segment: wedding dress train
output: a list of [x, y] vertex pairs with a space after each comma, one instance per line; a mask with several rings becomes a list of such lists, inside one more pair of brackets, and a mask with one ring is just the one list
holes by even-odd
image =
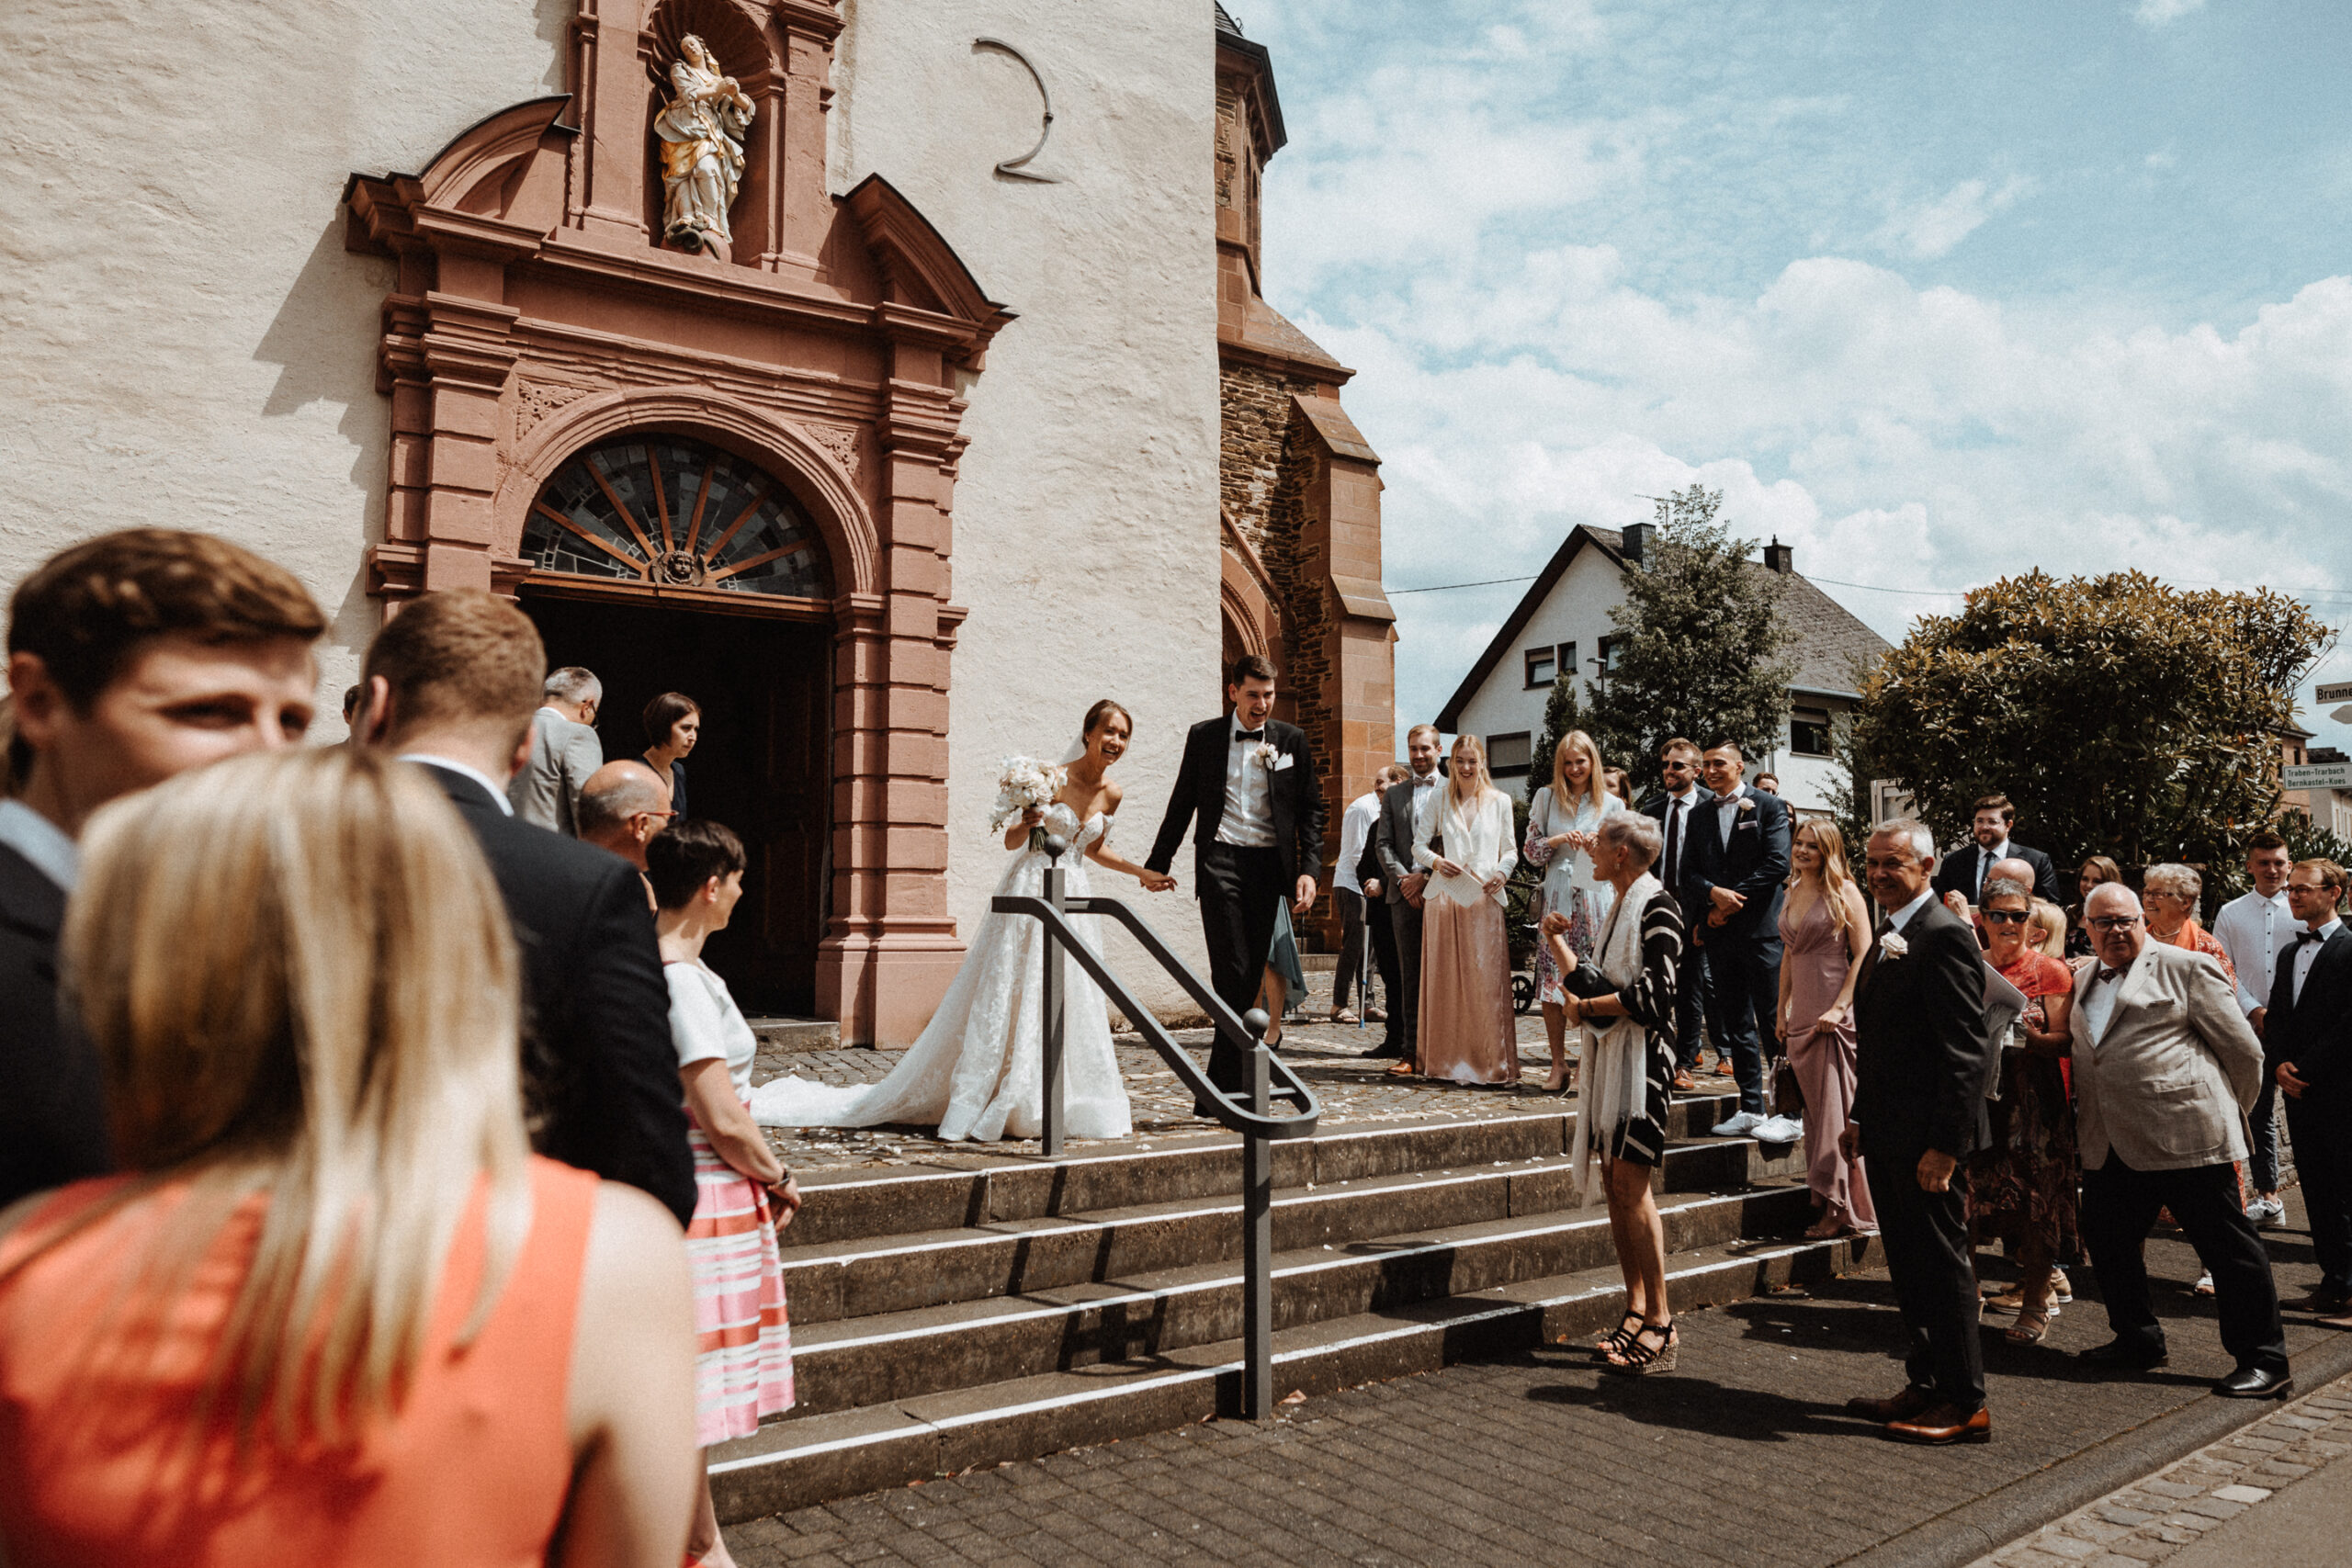
[[[750, 1106], [757, 1122], [775, 1126], [869, 1126], [885, 1123], [936, 1125], [941, 1139], [987, 1141], [1040, 1136], [1043, 1130], [1043, 925], [1034, 918], [988, 912], [974, 929], [967, 955], [928, 1025], [887, 1077], [873, 1085], [836, 1087], [788, 1075], [754, 1089]], [[1084, 1138], [1120, 1138], [1132, 1130], [1129, 1104], [1111, 1039], [1104, 995], [1074, 961], [1065, 957], [1065, 1103], [1069, 1135]], [[1111, 818], [1099, 811], [1080, 825], [1069, 807], [1057, 803], [1047, 809], [1045, 825], [1071, 844], [1063, 858], [1065, 893], [1074, 897], [1089, 893], [1086, 850], [1107, 836]], [[1040, 895], [1047, 859], [1034, 844], [1018, 853], [996, 893]], [[1074, 915], [1069, 923], [1093, 951], [1101, 951], [1096, 919]]]

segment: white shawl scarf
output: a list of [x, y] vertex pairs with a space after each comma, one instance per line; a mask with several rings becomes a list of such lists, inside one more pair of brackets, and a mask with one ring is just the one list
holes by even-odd
[[[1585, 1206], [1589, 1207], [1600, 1192], [1595, 1144], [1605, 1148], [1617, 1128], [1642, 1113], [1646, 1101], [1647, 1028], [1628, 1016], [1609, 1020], [1607, 1029], [1589, 1022], [1578, 1134], [1572, 1169]], [[1594, 963], [1620, 990], [1637, 983], [1643, 969], [1641, 932], [1646, 906], [1663, 886], [1654, 875], [1645, 872], [1613, 905], [1598, 944]]]

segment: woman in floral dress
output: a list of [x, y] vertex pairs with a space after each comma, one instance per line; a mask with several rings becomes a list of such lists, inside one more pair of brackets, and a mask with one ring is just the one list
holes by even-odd
[[[1568, 921], [1564, 939], [1579, 961], [1589, 958], [1614, 899], [1613, 889], [1594, 877], [1589, 852], [1601, 818], [1625, 807], [1622, 798], [1604, 788], [1602, 764], [1595, 741], [1578, 729], [1563, 738], [1554, 754], [1551, 784], [1538, 790], [1530, 811], [1522, 852], [1527, 862], [1544, 872], [1543, 888], [1532, 915], [1539, 925], [1545, 915], [1557, 911]], [[1567, 1087], [1566, 996], [1549, 942], [1535, 946], [1539, 998], [1551, 1053], [1551, 1067], [1544, 1089], [1558, 1093]]]

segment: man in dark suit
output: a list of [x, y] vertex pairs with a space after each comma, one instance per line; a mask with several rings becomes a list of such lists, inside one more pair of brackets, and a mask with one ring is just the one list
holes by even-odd
[[[1665, 742], [1659, 752], [1664, 788], [1641, 804], [1639, 809], [1659, 822], [1663, 849], [1657, 873], [1665, 889], [1675, 897], [1684, 918], [1684, 946], [1676, 993], [1677, 1033], [1677, 1089], [1691, 1093], [1698, 1086], [1688, 1077], [1700, 1065], [1704, 1041], [1703, 1022], [1711, 992], [1705, 949], [1694, 943], [1698, 922], [1682, 902], [1681, 872], [1686, 862], [1692, 814], [1707, 795], [1697, 784], [1702, 757], [1697, 745], [1679, 736]], [[1719, 1038], [1717, 1047], [1720, 1066], [1730, 1062]]]
[[426, 767], [471, 829], [502, 891], [522, 957], [524, 1070], [535, 1147], [545, 1156], [650, 1192], [685, 1225], [695, 1211], [695, 1187], [663, 977], [644, 886], [635, 869], [616, 855], [514, 818], [504, 785], [529, 756], [531, 718], [545, 671], [544, 649], [535, 626], [513, 604], [482, 591], [431, 592], [413, 601], [377, 635], [363, 671], [362, 739]]
[[[1679, 897], [1695, 945], [1708, 953], [1711, 987], [1709, 1026], [1719, 1051], [1729, 1053], [1741, 1093], [1739, 1111], [1713, 1130], [1721, 1136], [1745, 1135], [1766, 1123], [1764, 1055], [1781, 1053], [1776, 1026], [1781, 953], [1778, 919], [1790, 864], [1791, 828], [1789, 808], [1778, 796], [1743, 784], [1744, 758], [1738, 747], [1725, 742], [1706, 751], [1702, 766], [1708, 791], [1690, 812], [1689, 836], [1680, 855]], [[1802, 1134], [1790, 1123], [1788, 1142]]]
[[1442, 782], [1441, 734], [1432, 725], [1417, 724], [1408, 731], [1407, 747], [1409, 772], [1406, 779], [1384, 791], [1373, 837], [1373, 851], [1380, 865], [1385, 906], [1395, 952], [1398, 984], [1392, 995], [1385, 1039], [1368, 1055], [1398, 1058], [1408, 1065], [1415, 1059], [1422, 946], [1422, 928], [1427, 874], [1412, 861], [1416, 815]]
[[2034, 896], [2064, 908], [2071, 901], [2064, 896], [2053, 863], [2045, 852], [2016, 842], [2009, 837], [2015, 810], [2006, 795], [1990, 795], [1978, 800], [1973, 809], [1972, 842], [1945, 855], [1932, 883], [1939, 898], [1957, 891], [1970, 906], [1979, 904], [1982, 886], [1992, 874], [1996, 862], [2015, 858], [2031, 867]]
[[2327, 860], [2305, 860], [2295, 865], [2286, 887], [2291, 909], [2304, 927], [2291, 948], [2280, 953], [2263, 1029], [2266, 1061], [2281, 1092], [2321, 1280], [2306, 1297], [2286, 1303], [2292, 1310], [2320, 1312], [2326, 1326], [2352, 1329], [2352, 936], [2337, 912], [2347, 884], [2345, 869]]
[[[1278, 674], [1269, 660], [1252, 654], [1235, 661], [1227, 684], [1231, 714], [1192, 727], [1172, 793], [1147, 868], [1166, 874], [1188, 827], [1194, 832], [1196, 886], [1215, 990], [1238, 1014], [1254, 1006], [1269, 961], [1279, 906], [1287, 899], [1299, 916], [1314, 905], [1320, 869], [1323, 806], [1304, 731], [1271, 718]], [[1212, 1048], [1207, 1076], [1218, 1087], [1231, 1093], [1243, 1088], [1244, 1054], [1220, 1033]]]
[[328, 622], [294, 576], [227, 541], [181, 529], [131, 529], [91, 539], [57, 554], [20, 584], [11, 601], [6, 647], [15, 723], [7, 761], [17, 797], [0, 800], [0, 1203], [110, 1168], [99, 1063], [78, 1027], [60, 1018], [56, 945], [76, 870], [76, 840], [90, 815], [108, 801], [233, 754], [300, 743], [311, 721], [317, 670], [311, 648]]
[[1984, 1021], [1984, 963], [1973, 931], [1938, 900], [1929, 885], [1934, 852], [1932, 834], [1916, 820], [1881, 826], [1867, 842], [1866, 862], [1872, 897], [1885, 917], [1883, 932], [1865, 956], [1856, 990], [1857, 1093], [1840, 1146], [1847, 1157], [1863, 1156], [1886, 1258], [1909, 1342], [1906, 1388], [1891, 1399], [1854, 1399], [1848, 1411], [1885, 1425], [1891, 1437], [1925, 1443], [1988, 1440], [1977, 1290], [1969, 1249], [1963, 1160], [1991, 1139], [1986, 1095], [1999, 1055]]
[[[1365, 1053], [1367, 1056], [1396, 1055], [1386, 1045], [1396, 1038], [1396, 1016], [1400, 1010], [1401, 985], [1395, 933], [1385, 896], [1388, 875], [1378, 852], [1379, 809], [1375, 807], [1374, 830], [1367, 834], [1355, 870], [1367, 904], [1365, 925], [1374, 967], [1378, 972], [1385, 1010], [1386, 1027], [1383, 1043]], [[1384, 800], [1388, 792], [1410, 775], [1404, 767], [1393, 763], [1384, 766], [1375, 775], [1374, 789], [1376, 800]], [[1365, 1017], [1370, 1021], [1371, 990], [1368, 979], [1364, 987]]]

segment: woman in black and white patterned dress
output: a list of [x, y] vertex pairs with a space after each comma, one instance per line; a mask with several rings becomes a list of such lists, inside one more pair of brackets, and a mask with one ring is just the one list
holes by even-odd
[[1666, 1146], [1683, 919], [1677, 902], [1650, 872], [1661, 846], [1658, 824], [1647, 816], [1619, 812], [1602, 820], [1589, 852], [1596, 874], [1614, 886], [1616, 897], [1591, 957], [1578, 965], [1566, 941], [1566, 920], [1547, 915], [1543, 931], [1566, 981], [1568, 1020], [1592, 1031], [1585, 1062], [1575, 1170], [1588, 1203], [1596, 1186], [1604, 1187], [1627, 1294], [1624, 1322], [1597, 1346], [1608, 1370], [1638, 1374], [1674, 1370], [1679, 1343], [1665, 1290], [1663, 1227], [1649, 1185]]

